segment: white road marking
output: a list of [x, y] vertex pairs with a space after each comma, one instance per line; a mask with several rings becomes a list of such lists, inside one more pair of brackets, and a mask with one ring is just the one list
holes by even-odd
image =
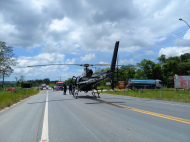
[[46, 101], [45, 105], [44, 116], [43, 123], [42, 132], [41, 141], [39, 142], [48, 142], [49, 141], [48, 134], [48, 89], [47, 91]]

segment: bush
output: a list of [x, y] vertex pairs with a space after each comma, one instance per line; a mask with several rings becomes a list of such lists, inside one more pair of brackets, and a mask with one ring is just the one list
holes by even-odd
[[28, 98], [30, 96], [35, 95], [40, 92], [37, 90], [32, 89], [34, 88], [28, 89], [15, 88], [17, 89], [13, 91], [0, 91], [0, 110], [6, 107], [9, 107], [15, 103], [16, 103], [22, 100], [23, 99]]

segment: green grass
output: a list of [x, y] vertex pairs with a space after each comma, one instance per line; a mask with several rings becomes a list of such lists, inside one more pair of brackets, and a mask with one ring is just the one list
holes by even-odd
[[6, 107], [9, 107], [14, 104], [22, 100], [23, 99], [28, 98], [30, 96], [35, 95], [40, 92], [38, 91], [40, 90], [26, 89], [20, 89], [18, 88], [14, 91], [0, 91], [0, 110], [1, 110]]
[[154, 99], [169, 100], [173, 101], [180, 102], [190, 103], [190, 90], [185, 90], [185, 92], [184, 93], [184, 89], [179, 89], [181, 90], [176, 91], [176, 89], [172, 88], [167, 88], [167, 91], [166, 89], [165, 87], [162, 91], [162, 97], [161, 94], [161, 90], [159, 89], [141, 89], [141, 92], [139, 96], [139, 90], [135, 89], [137, 90], [128, 90], [124, 89], [120, 90], [119, 89], [115, 92], [111, 90], [102, 92], [102, 93], [118, 95], [129, 96], [141, 98]]
[[49, 88], [50, 87], [56, 86], [56, 84], [49, 84]]

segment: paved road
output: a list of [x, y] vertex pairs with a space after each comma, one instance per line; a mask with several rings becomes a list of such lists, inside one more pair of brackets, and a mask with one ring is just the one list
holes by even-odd
[[42, 90], [39, 94], [28, 99], [4, 111], [0, 112], [0, 142], [8, 142], [12, 141], [17, 142], [38, 142], [44, 139], [49, 139], [49, 142], [90, 142], [109, 142], [124, 141], [122, 142], [131, 141], [170, 141], [174, 142], [185, 141], [189, 142], [190, 138], [190, 104], [166, 101], [154, 100], [120, 96], [101, 94], [101, 98], [99, 99], [92, 98], [90, 93], [81, 93], [78, 95], [89, 95], [89, 97], [80, 97], [76, 99], [70, 94], [65, 95], [61, 92], [49, 90]]

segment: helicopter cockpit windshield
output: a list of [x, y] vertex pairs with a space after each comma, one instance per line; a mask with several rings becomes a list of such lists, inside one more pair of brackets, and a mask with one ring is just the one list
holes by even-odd
[[91, 77], [93, 75], [93, 71], [91, 69], [87, 69], [87, 77]]
[[94, 74], [93, 73], [92, 69], [86, 68], [85, 68], [83, 73], [83, 77], [90, 77]]

